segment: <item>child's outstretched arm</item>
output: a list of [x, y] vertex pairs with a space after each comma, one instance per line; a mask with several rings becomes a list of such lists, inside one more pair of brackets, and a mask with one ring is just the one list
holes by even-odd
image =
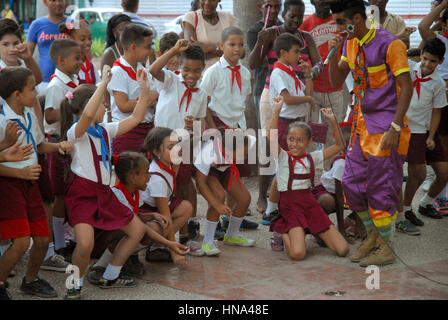
[[82, 136], [87, 130], [94, 120], [99, 107], [102, 103], [107, 86], [111, 78], [110, 66], [106, 65], [103, 68], [102, 76], [100, 84], [88, 102], [75, 128], [75, 137], [78, 138]]
[[448, 1], [444, 0], [437, 6], [427, 15], [421, 20], [418, 26], [418, 30], [424, 42], [425, 41], [436, 37], [436, 34], [431, 30], [431, 26], [435, 20], [436, 21], [440, 16], [441, 12], [447, 8], [448, 8]]
[[0, 162], [12, 162], [23, 161], [29, 159], [32, 154], [34, 153], [34, 149], [32, 144], [27, 144], [29, 145], [22, 146], [22, 142], [14, 145], [5, 152], [1, 153], [0, 154]]
[[[271, 134], [272, 130], [276, 130], [278, 133], [278, 122], [280, 113], [284, 102], [284, 98], [282, 96], [278, 96], [278, 97], [273, 98], [274, 106], [274, 110], [273, 115], [268, 133], [268, 142], [269, 142], [271, 146], [271, 150], [273, 153], [274, 151], [277, 156], [280, 152], [281, 148], [278, 144], [278, 138], [272, 137]], [[275, 145], [276, 143], [278, 147], [276, 151], [272, 149], [272, 145]]]
[[322, 115], [329, 120], [335, 133], [336, 144], [333, 145], [325, 149], [324, 148], [323, 154], [324, 160], [328, 159], [339, 153], [343, 149], [344, 145], [344, 142], [341, 131], [337, 123], [334, 115], [331, 109], [329, 108], [324, 108], [326, 109], [321, 109]]
[[166, 52], [160, 57], [151, 65], [150, 72], [154, 78], [155, 78], [161, 82], [164, 82], [164, 75], [163, 68], [168, 62], [171, 58], [175, 56], [188, 49], [189, 47], [189, 41], [187, 40], [181, 39], [179, 40], [178, 40], [174, 47], [173, 47]]
[[150, 87], [147, 72], [143, 69], [139, 69], [137, 72], [137, 80], [139, 84], [140, 88], [140, 96], [136, 105], [131, 115], [125, 119], [119, 122], [119, 126], [117, 136], [121, 135], [128, 132], [137, 126], [143, 120], [148, 108], [153, 100], [157, 99], [158, 95], [156, 91], [150, 91]]

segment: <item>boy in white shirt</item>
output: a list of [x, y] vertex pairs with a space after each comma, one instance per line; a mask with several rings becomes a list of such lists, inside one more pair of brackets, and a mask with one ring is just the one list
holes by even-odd
[[210, 98], [208, 106], [211, 112], [206, 118], [208, 128], [217, 128], [222, 127], [246, 129], [245, 108], [246, 97], [250, 94], [251, 88], [250, 81], [252, 77], [248, 69], [241, 65], [240, 58], [244, 51], [244, 37], [242, 31], [236, 27], [227, 27], [222, 34], [222, 40], [219, 44], [220, 48], [223, 52], [223, 56], [213, 65], [204, 72], [201, 88], [205, 91]]
[[[49, 136], [48, 141], [56, 143], [61, 141], [61, 114], [60, 103], [68, 92], [72, 92], [79, 85], [77, 75], [82, 64], [81, 55], [81, 49], [78, 43], [70, 39], [57, 39], [52, 44], [50, 48], [50, 55], [56, 67], [56, 69], [47, 88], [45, 100], [45, 119], [44, 124], [45, 130], [45, 134]], [[66, 247], [65, 238], [65, 208], [64, 197], [67, 185], [64, 180], [64, 173], [65, 163], [68, 159], [61, 158], [58, 153], [52, 153], [47, 156], [48, 158], [49, 173], [51, 185], [54, 195], [54, 202], [52, 214], [54, 243], [54, 249], [62, 255], [67, 256], [64, 252]], [[60, 264], [60, 266], [55, 265], [53, 271], [65, 272], [63, 260], [58, 263], [54, 260], [54, 264]]]
[[[3, 162], [0, 168], [0, 204], [0, 238], [5, 239], [14, 239], [13, 244], [0, 258], [0, 299], [10, 299], [6, 289], [6, 278], [29, 246], [30, 237], [33, 237], [29, 265], [21, 286], [22, 292], [48, 298], [58, 296], [55, 291], [44, 279], [39, 279], [37, 275], [46, 253], [50, 239], [50, 233], [38, 186], [35, 180], [39, 178], [40, 169], [37, 158], [38, 153], [58, 152], [62, 154], [69, 154], [74, 146], [65, 141], [56, 144], [46, 143], [42, 132], [32, 108], [26, 107], [32, 105], [36, 99], [35, 82], [33, 74], [30, 70], [22, 67], [9, 67], [0, 71], [0, 81], [3, 85], [0, 89], [0, 95], [5, 101], [2, 107], [2, 113], [1, 117], [18, 123], [21, 128], [21, 132], [18, 141], [22, 143], [32, 144], [34, 152], [26, 160], [15, 162]], [[7, 128], [2, 126], [0, 130], [0, 136], [4, 136], [3, 130]], [[7, 148], [1, 152], [7, 152]]]
[[[127, 118], [133, 111], [140, 95], [140, 88], [136, 78], [136, 74], [139, 69], [143, 69], [148, 72], [144, 66], [147, 61], [151, 51], [152, 35], [152, 31], [139, 25], [133, 24], [128, 24], [121, 35], [121, 40], [124, 50], [124, 55], [115, 61], [112, 71], [112, 78], [107, 88], [110, 94], [111, 102], [112, 121], [116, 122]], [[143, 121], [135, 128], [127, 133], [113, 139], [113, 150], [114, 154], [118, 154], [124, 151], [131, 151], [140, 152], [145, 138], [148, 133], [154, 126], [153, 120], [154, 116], [154, 107], [157, 101], [157, 91], [151, 91], [151, 103]]]
[[[420, 201], [418, 211], [425, 216], [436, 219], [442, 219], [441, 211], [437, 211], [433, 204], [436, 198], [446, 187], [448, 179], [448, 155], [436, 133], [441, 117], [441, 109], [447, 105], [445, 82], [438, 73], [437, 66], [443, 62], [446, 48], [443, 42], [437, 38], [433, 38], [426, 41], [421, 54], [421, 62], [416, 64], [411, 73], [413, 81], [414, 93], [407, 113], [408, 123], [411, 133], [407, 158], [408, 166], [408, 176], [404, 196], [404, 205], [405, 217], [414, 224], [418, 226], [424, 226], [423, 221], [416, 217], [412, 210], [411, 204], [417, 190], [424, 180], [426, 175], [426, 162], [432, 166], [436, 174], [436, 178], [431, 185], [428, 191]], [[399, 227], [397, 224], [397, 230], [402, 231]]]

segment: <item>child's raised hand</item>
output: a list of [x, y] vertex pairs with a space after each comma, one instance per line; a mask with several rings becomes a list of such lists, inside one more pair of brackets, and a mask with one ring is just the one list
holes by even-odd
[[190, 45], [188, 40], [182, 39], [180, 39], [176, 42], [175, 47], [176, 51], [178, 52], [182, 52], [186, 51], [189, 47]]
[[140, 88], [140, 92], [143, 93], [150, 90], [150, 86], [147, 72], [142, 68], [137, 71], [137, 80], [139, 84]]
[[30, 157], [34, 152], [33, 144], [29, 144], [22, 147], [22, 143], [20, 143], [14, 145], [10, 148], [4, 153], [4, 157], [5, 161], [14, 162], [19, 161], [23, 161], [29, 159]]
[[29, 59], [32, 57], [32, 53], [30, 48], [24, 43], [22, 43], [16, 46], [17, 54], [20, 59], [25, 60]]
[[111, 67], [108, 65], [104, 65], [103, 67], [101, 80], [107, 84], [110, 82], [112, 76], [111, 71]]
[[272, 100], [274, 104], [274, 110], [279, 111], [280, 111], [283, 105], [284, 101], [284, 100], [283, 96], [280, 96], [272, 98]]
[[321, 111], [323, 116], [329, 120], [335, 120], [335, 117], [331, 109], [332, 108], [322, 108]]
[[67, 155], [71, 153], [72, 152], [74, 147], [72, 143], [67, 141], [63, 141], [59, 143], [59, 145], [58, 149], [59, 153], [63, 155]]
[[305, 61], [301, 59], [299, 62], [299, 66], [303, 71], [307, 77], [311, 77], [311, 69], [307, 61]]

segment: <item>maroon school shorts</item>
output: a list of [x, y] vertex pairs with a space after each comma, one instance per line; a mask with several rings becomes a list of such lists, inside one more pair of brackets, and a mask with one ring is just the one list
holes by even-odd
[[49, 172], [49, 168], [47, 158], [45, 154], [39, 154], [38, 159], [38, 163], [41, 167], [42, 170], [39, 177], [38, 182], [39, 190], [41, 194], [42, 198], [44, 202], [53, 202], [54, 200], [54, 195], [50, 178]]
[[437, 133], [441, 135], [448, 135], [448, 106], [445, 106], [441, 111], [441, 117]]
[[412, 133], [410, 139], [409, 146], [409, 150], [407, 156], [407, 162], [414, 164], [420, 164], [440, 162], [447, 162], [448, 158], [447, 154], [444, 150], [439, 137], [436, 135], [434, 139], [436, 145], [434, 150], [430, 150], [426, 148], [426, 140], [429, 134], [425, 133], [422, 134]]
[[177, 185], [183, 184], [187, 185], [188, 184], [191, 182], [192, 174], [192, 164], [189, 164], [181, 163], [176, 178]]
[[36, 181], [30, 181], [14, 178], [0, 177], [0, 235], [1, 239], [14, 239], [29, 236], [33, 236], [50, 237], [50, 233], [44, 208], [38, 185]]

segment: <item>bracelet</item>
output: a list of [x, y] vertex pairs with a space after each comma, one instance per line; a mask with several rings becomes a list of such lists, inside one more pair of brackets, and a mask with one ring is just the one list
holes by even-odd
[[400, 132], [401, 130], [401, 126], [400, 126], [394, 122], [391, 122], [391, 126], [396, 132]]

